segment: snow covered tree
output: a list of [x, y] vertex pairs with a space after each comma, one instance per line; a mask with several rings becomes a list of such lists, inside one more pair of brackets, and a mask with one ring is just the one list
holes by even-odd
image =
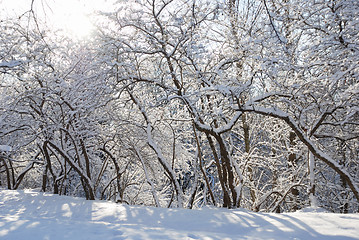
[[1, 153], [1, 183], [9, 188], [31, 187], [62, 194], [82, 196], [88, 199], [100, 198], [131, 204], [143, 204], [166, 207], [198, 207], [209, 204], [231, 208], [243, 207], [256, 211], [293, 211], [307, 206], [319, 204], [334, 211], [353, 212], [358, 210], [358, 99], [358, 2], [354, 1], [231, 0], [225, 1], [159, 0], [119, 2], [115, 11], [96, 15], [98, 33], [87, 41], [74, 41], [59, 34], [46, 34], [46, 26], [31, 18], [26, 21], [10, 19], [2, 22], [0, 41], [0, 66], [1, 90], [0, 107], [0, 146], [12, 146], [11, 155]]

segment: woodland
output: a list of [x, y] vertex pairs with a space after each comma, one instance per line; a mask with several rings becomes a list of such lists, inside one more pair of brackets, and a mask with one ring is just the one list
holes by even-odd
[[78, 40], [48, 27], [29, 4], [29, 10], [14, 18], [0, 17], [0, 187], [11, 189], [34, 189], [55, 194], [82, 197], [89, 200], [100, 199], [131, 205], [142, 205], [169, 208], [200, 208], [206, 206], [245, 209], [264, 212], [291, 212], [310, 206], [320, 206], [332, 212], [357, 213], [359, 208], [359, 0], [129, 0], [116, 2], [112, 11], [94, 13], [91, 18], [96, 28], [86, 39]]

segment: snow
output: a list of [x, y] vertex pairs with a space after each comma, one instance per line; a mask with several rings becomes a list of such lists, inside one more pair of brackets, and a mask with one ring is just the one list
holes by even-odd
[[137, 206], [130, 206], [104, 201], [87, 201], [83, 199], [37, 192], [33, 190], [18, 191], [10, 190], [0, 190], [0, 239], [14, 240], [19, 239], [84, 239], [88, 240], [95, 239], [204, 239], [212, 240], [217, 239], [312, 239], [339, 240], [359, 239], [359, 214], [340, 214], [328, 213], [311, 208], [294, 213], [280, 214], [256, 213], [240, 209], [232, 210], [216, 208], [204, 208], [199, 210], [171, 209]]
[[11, 152], [12, 151], [12, 147], [7, 145], [0, 145], [0, 152]]
[[5, 62], [0, 62], [0, 68], [11, 68], [16, 67], [22, 64], [22, 61], [14, 60], [15, 61]]

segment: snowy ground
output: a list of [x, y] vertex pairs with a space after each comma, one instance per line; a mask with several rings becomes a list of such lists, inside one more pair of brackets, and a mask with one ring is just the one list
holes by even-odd
[[81, 199], [36, 192], [28, 190], [20, 191], [0, 190], [0, 239], [12, 240], [51, 239], [94, 239], [98, 240], [117, 239], [247, 239], [314, 239], [331, 240], [336, 239], [340, 240], [359, 239], [359, 214], [349, 214], [345, 215], [310, 211], [305, 211], [287, 214], [273, 214], [255, 213], [243, 210], [211, 209], [206, 208], [199, 210], [166, 209], [147, 207], [122, 205], [103, 201], [88, 201]]

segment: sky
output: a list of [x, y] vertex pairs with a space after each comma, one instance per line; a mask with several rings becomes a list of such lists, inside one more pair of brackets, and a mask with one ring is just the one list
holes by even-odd
[[[93, 27], [89, 15], [95, 11], [109, 11], [114, 9], [113, 4], [116, 0], [34, 0], [33, 8], [37, 16], [48, 24], [56, 29], [63, 29], [71, 36], [75, 38], [80, 38], [85, 37], [90, 34]], [[32, 0], [0, 0], [0, 18], [8, 16], [19, 16], [29, 10], [31, 7]]]

